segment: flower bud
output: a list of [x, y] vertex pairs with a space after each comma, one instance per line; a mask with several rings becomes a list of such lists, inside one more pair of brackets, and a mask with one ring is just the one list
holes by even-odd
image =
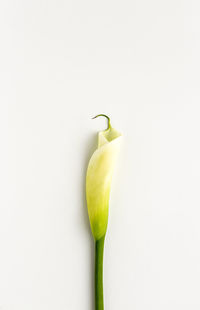
[[108, 120], [108, 129], [107, 129], [98, 133], [98, 147], [93, 154], [89, 162], [87, 171], [86, 180], [86, 195], [89, 218], [91, 227], [92, 233], [95, 239], [98, 240], [104, 236], [106, 232], [107, 228], [108, 218], [109, 200], [111, 184], [112, 177], [117, 156], [119, 148], [121, 138], [121, 134], [110, 125], [110, 119], [106, 116], [101, 114], [96, 116], [105, 116]]

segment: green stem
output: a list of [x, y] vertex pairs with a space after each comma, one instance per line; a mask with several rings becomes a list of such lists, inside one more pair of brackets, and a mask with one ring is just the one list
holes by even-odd
[[103, 258], [104, 246], [104, 242], [105, 236], [102, 237], [102, 238], [96, 241], [95, 242], [95, 310], [102, 310], [104, 309], [103, 292]]

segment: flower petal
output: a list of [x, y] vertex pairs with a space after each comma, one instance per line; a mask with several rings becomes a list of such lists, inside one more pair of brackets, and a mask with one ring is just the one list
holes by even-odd
[[86, 195], [90, 222], [93, 235], [96, 240], [100, 239], [106, 233], [108, 218], [108, 213], [110, 190], [112, 177], [115, 164], [119, 148], [121, 138], [121, 134], [117, 131], [111, 127], [106, 130], [99, 133], [98, 142], [98, 148], [93, 154], [89, 162], [86, 178]]

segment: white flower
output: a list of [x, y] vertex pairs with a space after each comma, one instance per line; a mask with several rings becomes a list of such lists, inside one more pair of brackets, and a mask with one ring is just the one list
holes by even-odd
[[91, 228], [95, 240], [98, 240], [104, 236], [106, 232], [107, 228], [108, 217], [109, 201], [111, 182], [115, 164], [119, 148], [121, 138], [121, 134], [110, 125], [110, 119], [106, 115], [100, 114], [95, 117], [101, 116], [105, 116], [108, 120], [108, 129], [107, 129], [98, 133], [98, 148], [93, 154], [89, 162], [86, 178], [86, 196], [89, 216]]

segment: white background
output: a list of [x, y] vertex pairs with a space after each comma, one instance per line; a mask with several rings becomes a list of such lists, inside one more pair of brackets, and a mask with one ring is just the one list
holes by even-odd
[[129, 1], [55, 0], [1, 0], [0, 5], [0, 310], [93, 310], [93, 242], [90, 231], [85, 200], [84, 179], [88, 160], [96, 146], [96, 133], [106, 127], [106, 123], [102, 118], [91, 121], [91, 117], [99, 113], [107, 113], [111, 118], [113, 127], [122, 132], [124, 137], [111, 193], [109, 224], [105, 246], [104, 271], [105, 310], [200, 310], [200, 94], [200, 6], [198, 0], [133, 0]]

